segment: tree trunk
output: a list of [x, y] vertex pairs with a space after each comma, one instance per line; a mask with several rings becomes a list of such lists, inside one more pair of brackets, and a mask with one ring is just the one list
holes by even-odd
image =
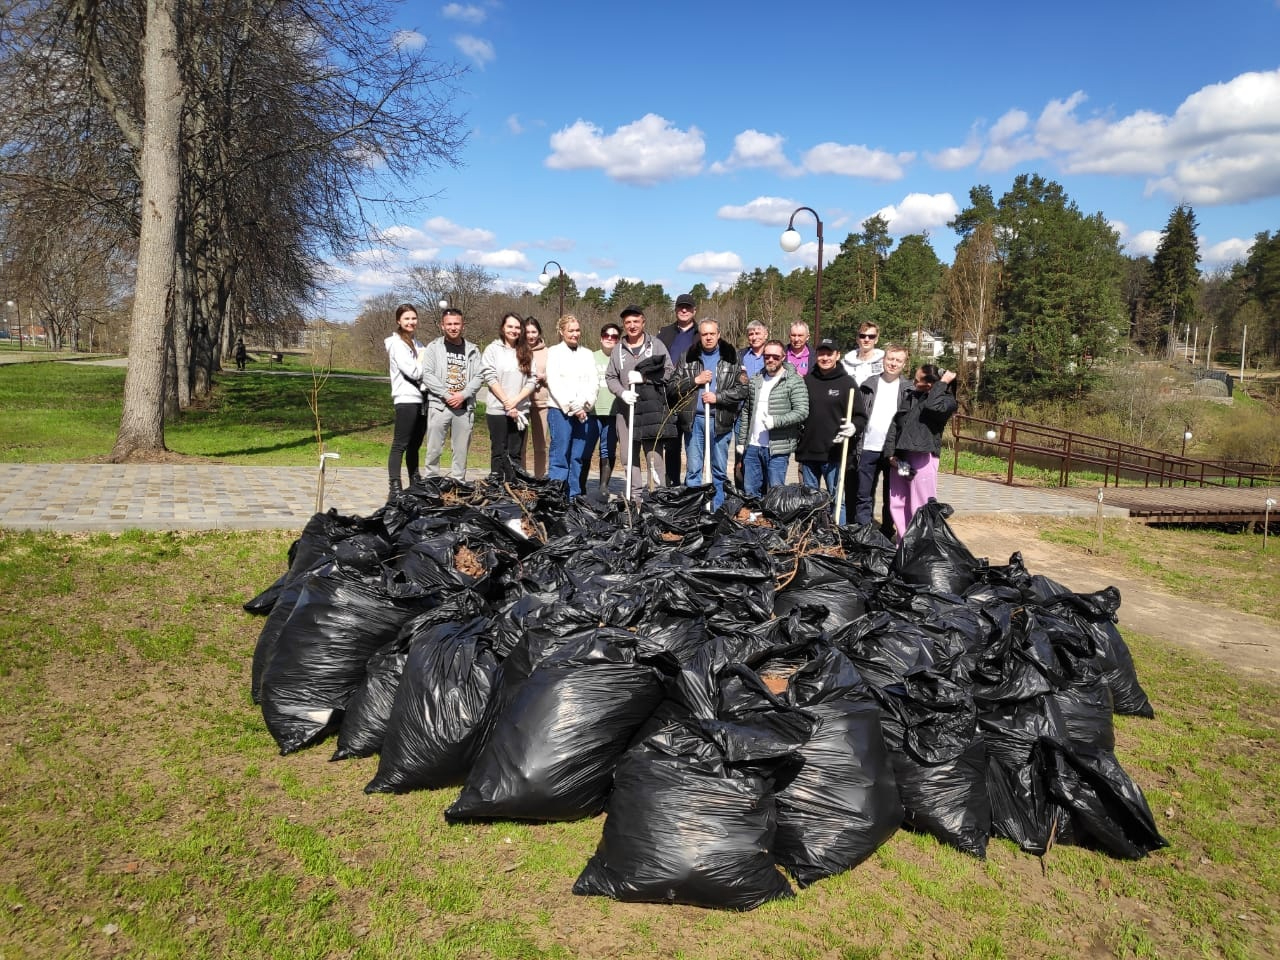
[[137, 256], [137, 270], [121, 424], [111, 456], [113, 463], [142, 458], [164, 450], [164, 378], [170, 294], [172, 288], [176, 250], [180, 165], [179, 142], [183, 94], [177, 58], [176, 0], [147, 0], [145, 32], [142, 40], [144, 125], [139, 166], [142, 186], [140, 235]]

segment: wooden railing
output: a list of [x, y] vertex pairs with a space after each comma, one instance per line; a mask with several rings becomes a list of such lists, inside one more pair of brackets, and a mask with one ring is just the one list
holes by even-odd
[[1271, 465], [1253, 462], [1194, 459], [1153, 450], [1115, 440], [1018, 420], [995, 421], [958, 414], [951, 419], [953, 442], [953, 473], [958, 473], [960, 446], [980, 452], [1002, 456], [1007, 462], [1006, 484], [1013, 484], [1015, 466], [1019, 461], [1042, 469], [1051, 464], [1058, 466], [1058, 486], [1068, 486], [1073, 472], [1103, 473], [1103, 486], [1119, 486], [1122, 478], [1128, 481], [1141, 481], [1143, 486], [1251, 486], [1276, 482], [1276, 469]]

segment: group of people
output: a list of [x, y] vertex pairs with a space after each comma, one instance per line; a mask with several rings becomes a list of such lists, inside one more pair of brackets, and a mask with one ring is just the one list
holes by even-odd
[[[464, 337], [462, 312], [448, 307], [440, 317], [441, 335], [425, 346], [416, 339], [418, 316], [410, 303], [396, 309], [396, 332], [386, 339], [396, 417], [388, 466], [391, 498], [402, 492], [402, 462], [412, 484], [439, 473], [445, 435], [452, 441], [451, 477], [464, 481], [476, 399], [483, 387], [490, 394], [485, 417], [491, 441], [490, 479], [511, 479], [517, 469], [565, 482], [571, 498], [585, 495], [593, 463], [598, 466], [598, 493], [606, 497], [620, 455], [632, 468], [623, 485], [629, 494], [639, 491], [646, 476], [651, 486], [713, 484], [715, 508], [723, 503], [729, 483], [729, 448], [736, 449], [734, 485], [752, 497], [784, 483], [793, 456], [805, 485], [828, 489], [841, 505], [837, 522], [860, 524], [872, 523], [878, 494], [883, 532], [901, 537], [916, 510], [935, 495], [942, 433], [955, 410], [954, 373], [924, 362], [906, 379], [908, 351], [895, 343], [880, 349], [876, 324], [861, 324], [857, 345], [845, 353], [829, 338], [810, 345], [807, 324], [792, 324], [786, 345], [757, 320], [747, 326], [747, 344], [739, 349], [723, 339], [716, 319], [696, 320], [697, 302], [685, 293], [676, 299], [676, 321], [650, 335], [642, 307], [632, 304], [599, 330], [600, 350], [585, 347], [581, 322], [571, 314], [559, 318], [557, 344], [548, 347], [538, 320], [508, 312], [501, 320], [497, 337], [482, 352]], [[418, 452], [426, 439], [425, 466]]]

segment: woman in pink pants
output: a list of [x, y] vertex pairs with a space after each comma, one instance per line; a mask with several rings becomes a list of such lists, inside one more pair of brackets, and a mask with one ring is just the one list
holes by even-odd
[[889, 475], [889, 506], [898, 539], [902, 538], [916, 510], [937, 496], [937, 476], [942, 433], [958, 406], [952, 387], [956, 374], [952, 371], [940, 371], [931, 363], [916, 368], [913, 387], [907, 393], [907, 408], [898, 415], [886, 439], [884, 450], [891, 451]]

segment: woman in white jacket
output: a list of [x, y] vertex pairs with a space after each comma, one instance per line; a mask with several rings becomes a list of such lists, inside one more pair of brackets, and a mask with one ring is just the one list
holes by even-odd
[[395, 411], [393, 439], [388, 460], [389, 486], [389, 503], [402, 494], [401, 463], [407, 467], [411, 484], [421, 484], [422, 480], [419, 470], [421, 448], [426, 431], [425, 399], [421, 388], [423, 345], [415, 339], [418, 317], [414, 306], [404, 302], [395, 309], [396, 332], [385, 339], [384, 344], [388, 354], [392, 397]]
[[560, 318], [558, 328], [562, 341], [549, 349], [547, 361], [548, 419], [550, 438], [548, 454], [548, 479], [567, 481], [570, 499], [582, 495], [581, 483], [582, 463], [587, 451], [593, 448], [597, 437], [598, 425], [592, 411], [598, 392], [598, 373], [593, 352], [581, 344], [581, 324], [572, 314]]
[[499, 337], [486, 347], [482, 355], [482, 378], [489, 392], [490, 401], [486, 408], [486, 422], [490, 436], [491, 454], [491, 481], [511, 480], [523, 456], [530, 408], [530, 398], [539, 383], [532, 370], [532, 352], [524, 334], [524, 322], [518, 314], [507, 313], [500, 322]]

